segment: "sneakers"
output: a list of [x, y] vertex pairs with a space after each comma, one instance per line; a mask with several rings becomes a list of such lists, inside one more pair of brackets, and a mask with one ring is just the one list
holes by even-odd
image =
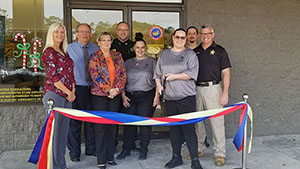
[[124, 159], [128, 156], [130, 156], [130, 152], [125, 150], [123, 150], [117, 157], [118, 160], [120, 160]]
[[191, 168], [194, 169], [203, 169], [200, 163], [198, 158], [196, 158], [192, 160], [191, 164]]
[[169, 169], [174, 168], [178, 166], [181, 166], [183, 163], [182, 159], [180, 158], [182, 157], [178, 157], [178, 156], [174, 154], [172, 158], [169, 162], [165, 164], [165, 168]]
[[225, 162], [225, 158], [223, 157], [217, 156], [215, 159], [215, 165], [218, 166], [224, 166]]
[[[203, 152], [198, 152], [198, 156], [199, 158], [204, 157], [205, 153], [202, 151]], [[187, 156], [188, 161], [189, 160], [191, 160], [191, 157], [189, 153]]]

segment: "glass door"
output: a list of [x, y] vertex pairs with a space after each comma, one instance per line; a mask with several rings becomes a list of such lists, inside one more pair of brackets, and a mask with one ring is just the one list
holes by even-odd
[[92, 35], [91, 42], [96, 43], [96, 39], [99, 34], [100, 33], [104, 31], [110, 32], [113, 36], [114, 37], [116, 37], [116, 33], [115, 28], [116, 28], [116, 24], [123, 20], [123, 11], [121, 10], [104, 10], [84, 9], [72, 9], [72, 41], [76, 40], [76, 34], [75, 36], [76, 30], [76, 26], [80, 23], [86, 23], [90, 25], [92, 30], [91, 29]]
[[132, 24], [133, 40], [136, 32], [140, 32], [144, 34], [144, 39], [147, 43], [147, 56], [151, 56], [156, 58], [159, 52], [163, 49], [170, 48], [172, 45], [171, 39], [171, 35], [172, 33], [175, 29], [180, 27], [180, 13], [178, 12], [172, 12], [152, 11], [132, 11]]
[[[76, 25], [81, 22], [91, 24], [93, 36], [91, 40], [95, 43], [98, 33], [104, 31], [112, 32], [113, 38], [117, 38], [116, 33], [116, 24], [121, 21], [125, 21], [130, 25], [131, 31], [130, 39], [134, 41], [135, 33], [139, 32], [143, 33], [145, 41], [147, 42], [147, 55], [156, 58], [159, 52], [164, 49], [172, 46], [171, 37], [171, 33], [177, 28], [184, 26], [184, 16], [183, 12], [184, 8], [181, 0], [174, 0], [179, 3], [170, 3], [159, 1], [162, 3], [153, 3], [158, 1], [137, 2], [119, 1], [117, 2], [109, 0], [104, 1], [100, 0], [89, 1], [79, 0], [65, 0], [65, 17], [66, 19], [65, 24], [67, 25], [69, 42], [74, 41], [75, 37]], [[155, 126], [152, 129], [153, 133], [152, 134], [153, 138], [163, 138], [168, 137], [169, 127]], [[155, 117], [160, 117], [165, 116], [162, 106], [158, 106], [154, 114]]]

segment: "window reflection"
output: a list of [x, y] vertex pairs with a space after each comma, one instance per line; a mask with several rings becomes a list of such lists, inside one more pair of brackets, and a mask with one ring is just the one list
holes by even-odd
[[[142, 32], [144, 36], [144, 38], [147, 43], [147, 53], [148, 55], [153, 57], [157, 57], [157, 55], [162, 49], [169, 48], [172, 46], [171, 38], [171, 34], [175, 29], [179, 27], [179, 12], [155, 12], [137, 11], [133, 11], [132, 17], [133, 19], [132, 23], [133, 31], [133, 35], [135, 35], [135, 32]], [[159, 27], [163, 32], [163, 37], [159, 38], [152, 37], [156, 34], [160, 33], [158, 29], [152, 36], [149, 31], [152, 30], [156, 28], [157, 27]]]
[[[44, 77], [43, 65], [41, 65], [40, 59], [46, 37], [47, 30], [50, 25], [55, 22], [62, 22], [63, 10], [63, 1], [61, 0], [0, 0], [1, 7], [0, 8], [0, 69], [1, 67], [0, 76], [0, 102], [29, 101], [40, 101], [43, 95]], [[36, 44], [36, 48], [34, 48], [34, 44]]]
[[76, 26], [80, 23], [88, 23], [91, 27], [92, 31], [92, 35], [91, 42], [95, 43], [97, 37], [100, 32], [106, 31], [111, 33], [113, 37], [116, 37], [116, 24], [123, 20], [122, 15], [123, 17], [123, 13], [122, 11], [112, 10], [93, 10], [77, 9], [73, 9], [72, 12], [72, 39], [75, 40], [76, 38], [76, 34], [75, 36], [76, 30]]

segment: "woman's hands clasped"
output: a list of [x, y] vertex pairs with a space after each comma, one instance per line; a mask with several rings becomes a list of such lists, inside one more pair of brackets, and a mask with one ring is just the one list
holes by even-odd
[[111, 88], [109, 91], [109, 93], [108, 98], [109, 98], [113, 99], [117, 94], [118, 96], [119, 90], [118, 88]]
[[69, 102], [73, 102], [76, 98], [75, 93], [75, 86], [73, 83], [72, 87], [72, 91], [68, 93], [67, 94], [67, 99]]

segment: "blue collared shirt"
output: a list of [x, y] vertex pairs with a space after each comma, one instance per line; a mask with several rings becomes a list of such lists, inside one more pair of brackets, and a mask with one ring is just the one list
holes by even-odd
[[[76, 41], [68, 45], [67, 51], [74, 63], [74, 76], [76, 81], [76, 85], [86, 86], [90, 86], [89, 85], [85, 80], [85, 75], [84, 60], [83, 49], [83, 45], [78, 41]], [[98, 50], [99, 50], [99, 47], [95, 44], [89, 42], [86, 46], [87, 46], [87, 50], [89, 54], [89, 55], [91, 59], [92, 54]]]

